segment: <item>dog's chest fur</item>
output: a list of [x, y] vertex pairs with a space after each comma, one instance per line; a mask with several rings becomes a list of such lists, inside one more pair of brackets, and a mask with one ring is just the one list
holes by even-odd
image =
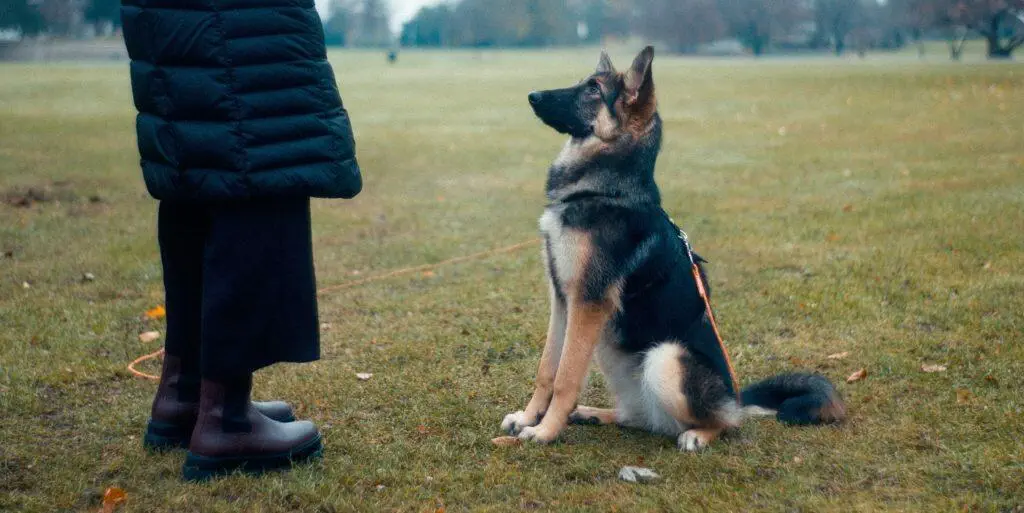
[[565, 205], [556, 205], [547, 206], [539, 221], [539, 225], [545, 241], [544, 248], [545, 264], [548, 277], [558, 296], [565, 299], [567, 289], [579, 280], [585, 256], [581, 254], [585, 235], [578, 230], [566, 227], [563, 222], [562, 215]]

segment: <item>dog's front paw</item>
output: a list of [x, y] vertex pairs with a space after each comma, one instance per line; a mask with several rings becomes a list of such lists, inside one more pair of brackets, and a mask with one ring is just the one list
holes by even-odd
[[691, 429], [679, 435], [677, 442], [678, 450], [686, 452], [695, 452], [700, 451], [708, 447], [709, 443], [699, 430]]
[[523, 431], [527, 427], [533, 426], [539, 423], [539, 418], [528, 418], [524, 411], [516, 411], [505, 416], [502, 422], [501, 427], [502, 430], [512, 435], [516, 435]]
[[522, 429], [518, 436], [519, 439], [544, 444], [553, 442], [557, 437], [558, 433], [549, 431], [541, 426], [529, 426]]

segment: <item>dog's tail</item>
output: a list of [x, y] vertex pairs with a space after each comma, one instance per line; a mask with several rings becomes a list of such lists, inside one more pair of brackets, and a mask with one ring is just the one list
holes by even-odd
[[802, 425], [838, 423], [846, 418], [846, 405], [832, 383], [825, 377], [817, 374], [795, 373], [774, 376], [744, 388], [740, 394], [746, 416], [765, 415], [775, 415], [778, 420], [785, 423]]

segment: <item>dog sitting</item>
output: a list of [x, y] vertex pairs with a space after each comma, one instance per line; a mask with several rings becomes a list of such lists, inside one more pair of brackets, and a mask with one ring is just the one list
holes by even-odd
[[[699, 257], [691, 253], [682, 233], [663, 210], [654, 172], [662, 135], [652, 72], [653, 48], [647, 46], [625, 72], [617, 72], [603, 51], [595, 73], [572, 87], [530, 93], [528, 99], [537, 117], [550, 127], [570, 137], [549, 170], [546, 188], [548, 204], [540, 220], [551, 307], [550, 324], [537, 375], [535, 390], [525, 409], [505, 416], [501, 428], [523, 439], [544, 443], [554, 441], [568, 423], [615, 424], [643, 429], [676, 437], [680, 450], [693, 451], [706, 447], [726, 429], [738, 427], [746, 416], [768, 413], [787, 423], [806, 424], [838, 422], [845, 417], [845, 405], [832, 384], [820, 375], [790, 374], [773, 377], [738, 392], [736, 380], [706, 300], [706, 281]], [[616, 400], [614, 410], [577, 406], [577, 400], [594, 355]]]

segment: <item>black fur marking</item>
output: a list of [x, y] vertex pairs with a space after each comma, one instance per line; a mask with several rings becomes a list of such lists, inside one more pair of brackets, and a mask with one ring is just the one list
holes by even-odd
[[699, 421], [712, 420], [723, 402], [733, 397], [732, 388], [727, 386], [721, 375], [716, 371], [700, 356], [686, 353], [680, 359], [685, 372], [683, 387], [683, 392], [687, 399], [691, 414]]
[[575, 413], [570, 415], [569, 423], [577, 425], [599, 425], [602, 423], [598, 417], [594, 416], [585, 417]]
[[756, 406], [776, 410], [778, 420], [785, 423], [803, 425], [842, 420], [840, 419], [823, 419], [820, 413], [822, 408], [832, 405], [838, 405], [841, 410], [845, 410], [842, 400], [831, 382], [823, 376], [816, 374], [797, 373], [774, 376], [744, 388], [741, 394], [743, 404]]
[[544, 236], [547, 259], [546, 266], [547, 264], [551, 280], [551, 284], [554, 289], [555, 294], [559, 301], [563, 302], [567, 299], [563, 290], [558, 276], [554, 258], [552, 254], [552, 247], [550, 237]]
[[590, 85], [586, 82], [573, 87], [531, 93], [531, 105], [536, 115], [546, 124], [557, 131], [577, 139], [585, 138], [593, 132], [593, 121], [596, 117], [598, 109], [595, 104], [600, 105], [601, 97], [593, 98], [589, 97], [587, 93]]

